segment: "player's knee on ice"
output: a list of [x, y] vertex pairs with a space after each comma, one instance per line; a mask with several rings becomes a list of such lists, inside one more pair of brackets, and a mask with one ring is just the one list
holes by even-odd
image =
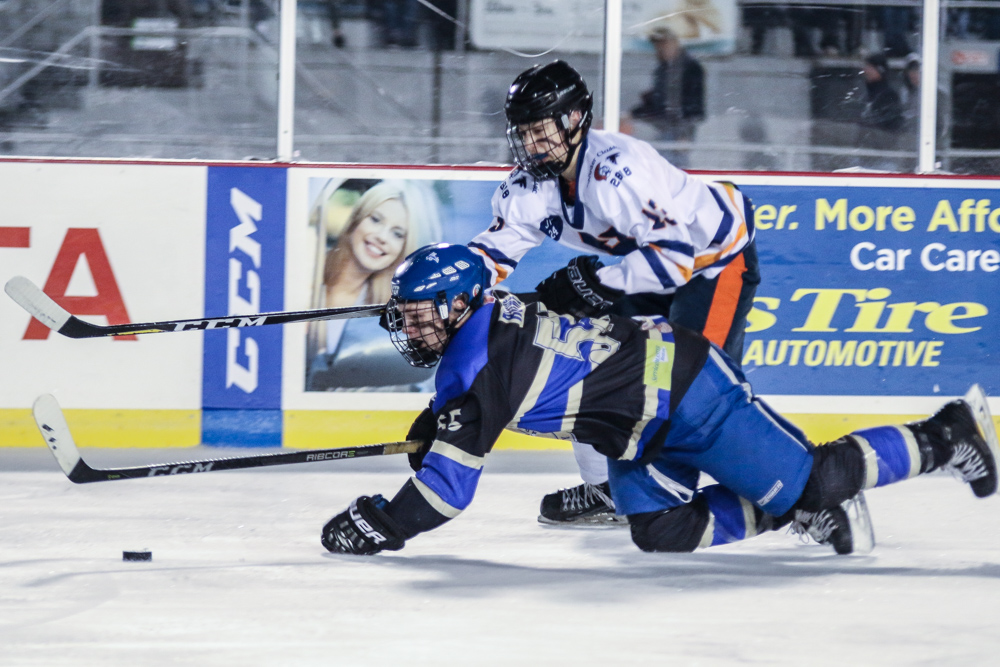
[[707, 500], [704, 496], [698, 496], [688, 504], [661, 511], [629, 515], [632, 541], [642, 550], [648, 552], [693, 552], [701, 543], [710, 520], [710, 512]]

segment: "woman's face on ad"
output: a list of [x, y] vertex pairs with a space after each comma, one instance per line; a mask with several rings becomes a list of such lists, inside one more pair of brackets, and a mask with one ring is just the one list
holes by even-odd
[[350, 241], [353, 254], [359, 264], [365, 269], [373, 273], [389, 267], [399, 256], [403, 250], [408, 230], [408, 218], [406, 209], [399, 199], [390, 199], [377, 206], [369, 215], [362, 219], [352, 234]]

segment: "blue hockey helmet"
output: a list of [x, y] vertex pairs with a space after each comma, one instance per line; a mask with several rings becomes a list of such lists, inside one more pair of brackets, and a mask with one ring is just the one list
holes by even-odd
[[[433, 367], [439, 361], [459, 322], [483, 303], [485, 290], [490, 283], [483, 259], [466, 246], [442, 243], [423, 247], [409, 255], [397, 269], [391, 281], [392, 295], [386, 307], [386, 325], [393, 343], [410, 365], [425, 368]], [[464, 307], [456, 307], [455, 300], [459, 298]]]

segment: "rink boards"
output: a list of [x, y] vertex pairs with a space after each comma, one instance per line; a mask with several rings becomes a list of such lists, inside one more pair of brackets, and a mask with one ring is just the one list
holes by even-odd
[[[1000, 200], [994, 179], [852, 175], [777, 175], [701, 173], [698, 178], [735, 181], [754, 201], [762, 280], [748, 327], [743, 366], [755, 388], [817, 440], [831, 439], [855, 427], [923, 416], [976, 381], [990, 394], [1000, 394], [996, 336], [1000, 258]], [[0, 282], [24, 274], [74, 314], [104, 324], [315, 308], [324, 305], [326, 256], [341, 240], [350, 216], [372, 187], [396, 188], [406, 198], [412, 242], [465, 242], [491, 223], [490, 199], [507, 170], [495, 168], [411, 168], [307, 165], [11, 160], [0, 162]], [[373, 320], [351, 321], [341, 331], [309, 325], [145, 335], [119, 339], [72, 340], [47, 331], [4, 295], [0, 299], [0, 446], [37, 446], [41, 442], [30, 419], [30, 404], [39, 393], [56, 394], [81, 445], [166, 447], [211, 444], [308, 448], [401, 439], [416, 412], [427, 404], [433, 379], [407, 368]], [[527, 290], [573, 255], [549, 240], [527, 256], [509, 281], [510, 289]], [[505, 434], [499, 447], [553, 448], [556, 441]], [[569, 222], [549, 234], [575, 233]], [[617, 239], [594, 240], [613, 248]]]

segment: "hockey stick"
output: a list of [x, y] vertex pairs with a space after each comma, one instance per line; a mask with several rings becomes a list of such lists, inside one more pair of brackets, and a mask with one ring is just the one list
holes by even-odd
[[33, 405], [33, 415], [39, 430], [63, 471], [72, 482], [80, 484], [94, 482], [251, 468], [342, 459], [346, 459], [414, 452], [421, 447], [420, 441], [407, 441], [320, 450], [314, 450], [183, 462], [122, 468], [100, 469], [89, 466], [82, 458], [76, 446], [59, 405], [53, 396], [47, 394], [39, 397]]
[[6, 283], [5, 290], [8, 295], [30, 314], [52, 330], [71, 338], [87, 338], [178, 331], [206, 330], [271, 325], [322, 320], [334, 320], [379, 316], [383, 313], [385, 306], [377, 304], [313, 310], [263, 313], [251, 315], [205, 318], [102, 326], [80, 320], [60, 306], [27, 278], [15, 276]]

